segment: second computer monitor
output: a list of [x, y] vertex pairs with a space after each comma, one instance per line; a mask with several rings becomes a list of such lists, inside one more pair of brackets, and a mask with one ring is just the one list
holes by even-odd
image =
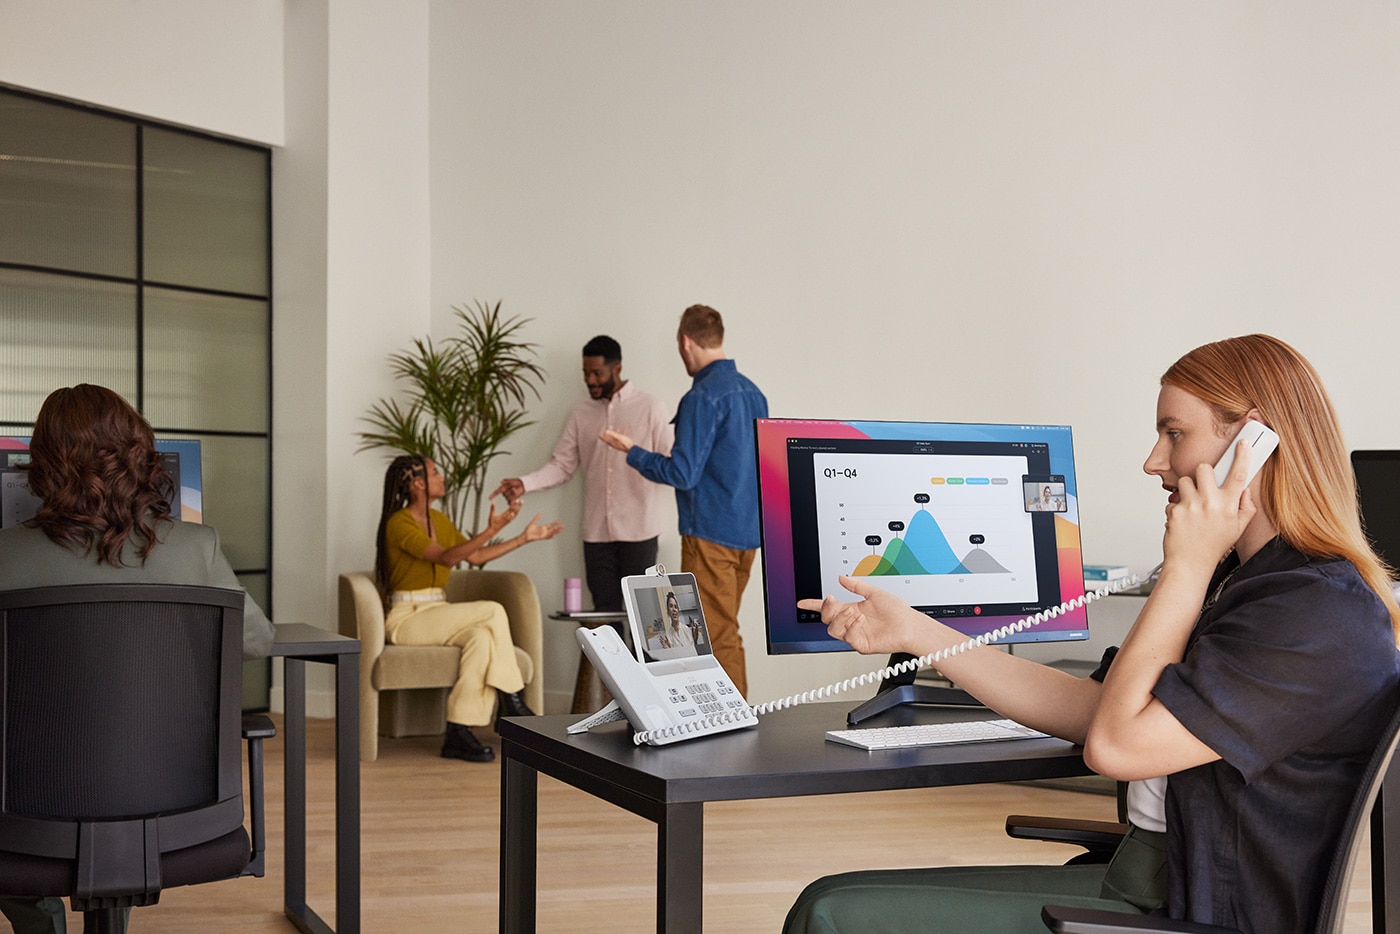
[[[188, 522], [202, 523], [202, 467], [200, 441], [191, 439], [157, 439], [155, 444], [174, 483], [172, 515]], [[29, 436], [6, 436], [0, 438], [0, 528], [17, 525], [34, 516], [40, 501], [30, 493], [23, 465], [29, 462]]]
[[[796, 607], [801, 598], [857, 599], [838, 583], [841, 575], [868, 581], [965, 634], [979, 635], [1084, 595], [1078, 502], [1071, 430], [1068, 426], [768, 418], [756, 420], [768, 652], [775, 654], [848, 650], [850, 646], [828, 635], [818, 613]], [[1085, 641], [1088, 637], [1087, 613], [1081, 606], [1000, 641]]]
[[1357, 484], [1359, 508], [1366, 533], [1379, 555], [1392, 569], [1400, 567], [1400, 495], [1400, 450], [1358, 450], [1350, 453]]

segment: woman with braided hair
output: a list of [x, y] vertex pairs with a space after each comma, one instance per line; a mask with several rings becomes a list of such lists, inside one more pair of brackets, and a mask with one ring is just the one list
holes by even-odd
[[469, 727], [490, 724], [494, 707], [496, 717], [534, 715], [522, 699], [523, 680], [516, 658], [504, 607], [494, 601], [446, 602], [445, 588], [451, 568], [465, 561], [479, 566], [534, 541], [552, 538], [563, 530], [560, 522], [541, 524], [537, 514], [521, 534], [505, 541], [492, 541], [520, 512], [519, 500], [498, 513], [493, 502], [486, 529], [468, 539], [447, 516], [430, 505], [445, 494], [445, 483], [433, 460], [415, 455], [395, 457], [386, 470], [383, 505], [376, 541], [375, 577], [386, 608], [385, 630], [388, 642], [404, 645], [451, 645], [461, 648], [458, 677], [449, 694], [443, 757], [483, 763], [494, 759], [494, 749], [481, 743]]

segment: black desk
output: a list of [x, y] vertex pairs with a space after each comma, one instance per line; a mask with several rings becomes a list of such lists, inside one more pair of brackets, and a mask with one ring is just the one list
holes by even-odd
[[306, 903], [306, 760], [305, 663], [334, 664], [336, 705], [336, 820], [336, 922], [341, 934], [360, 934], [360, 801], [359, 746], [359, 669], [360, 641], [304, 624], [276, 624], [271, 656], [284, 658], [285, 852], [284, 911], [295, 926], [307, 934], [334, 934], [334, 930]]
[[[579, 718], [573, 715], [504, 719], [500, 727], [502, 754], [500, 902], [500, 931], [509, 934], [535, 931], [538, 773], [542, 772], [654, 822], [658, 825], [657, 931], [672, 933], [702, 931], [703, 805], [706, 801], [783, 797], [1052, 778], [1090, 774], [1077, 747], [1056, 738], [869, 753], [823, 740], [826, 729], [845, 728], [845, 714], [855, 701], [803, 705], [761, 717], [758, 727], [659, 747], [633, 746], [630, 726], [619, 721], [580, 735], [568, 735], [565, 728]], [[873, 718], [870, 724], [986, 718], [986, 710], [905, 707]]]

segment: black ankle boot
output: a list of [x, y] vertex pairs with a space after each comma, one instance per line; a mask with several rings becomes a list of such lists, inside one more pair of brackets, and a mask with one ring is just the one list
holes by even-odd
[[445, 739], [440, 755], [445, 758], [454, 758], [472, 762], [489, 762], [494, 760], [495, 754], [492, 748], [481, 743], [468, 727], [464, 725], [447, 722]]
[[534, 716], [535, 714], [526, 704], [523, 697], [523, 691], [508, 693], [497, 690], [498, 704], [496, 715], [496, 730], [499, 734], [499, 720], [503, 717]]

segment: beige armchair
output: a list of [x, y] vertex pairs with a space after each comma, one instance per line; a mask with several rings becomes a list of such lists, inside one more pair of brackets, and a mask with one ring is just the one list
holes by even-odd
[[[457, 677], [459, 649], [449, 646], [401, 646], [386, 643], [383, 606], [371, 572], [357, 571], [339, 575], [339, 632], [361, 641], [360, 694], [360, 760], [376, 760], [379, 734], [395, 737], [438, 734], [444, 731], [447, 691]], [[525, 683], [524, 698], [533, 711], [543, 713], [543, 620], [537, 593], [530, 578], [519, 571], [453, 570], [447, 588], [448, 601], [495, 600], [503, 605], [507, 613], [518, 660]]]

